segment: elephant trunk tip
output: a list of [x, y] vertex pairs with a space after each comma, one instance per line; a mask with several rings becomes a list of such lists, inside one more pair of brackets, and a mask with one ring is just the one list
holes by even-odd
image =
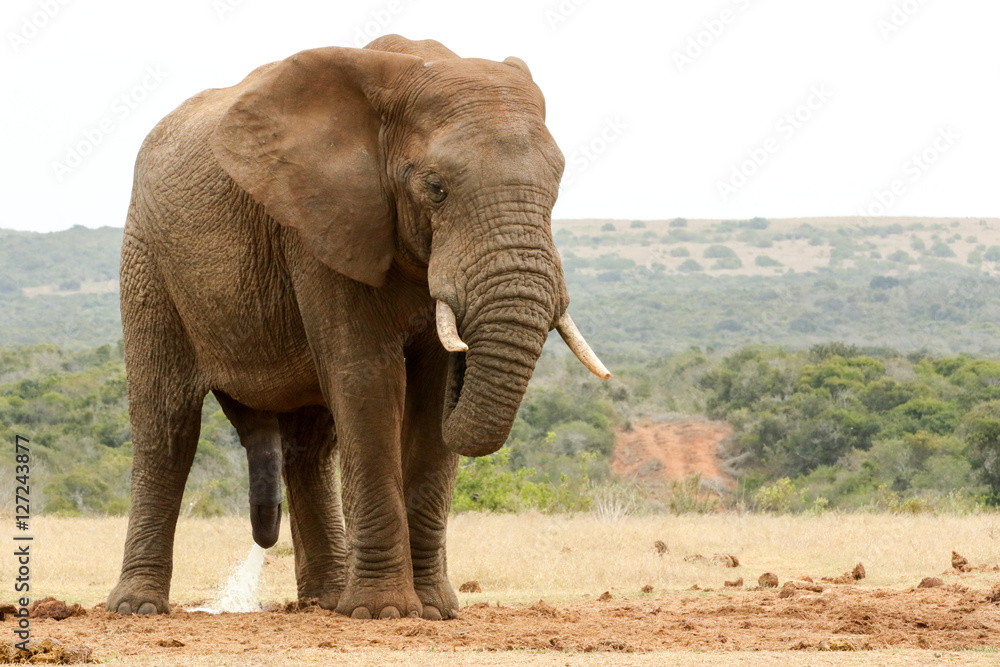
[[256, 544], [265, 549], [272, 547], [277, 542], [281, 523], [281, 504], [273, 505], [252, 504], [250, 514], [253, 540]]

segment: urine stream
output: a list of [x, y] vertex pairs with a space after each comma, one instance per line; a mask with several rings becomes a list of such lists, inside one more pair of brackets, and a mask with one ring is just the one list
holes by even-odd
[[245, 560], [239, 564], [229, 577], [223, 589], [219, 591], [219, 596], [207, 606], [187, 610], [191, 612], [206, 612], [216, 614], [224, 612], [233, 613], [261, 612], [261, 604], [259, 598], [259, 590], [260, 576], [264, 561], [265, 550], [255, 543], [251, 548]]

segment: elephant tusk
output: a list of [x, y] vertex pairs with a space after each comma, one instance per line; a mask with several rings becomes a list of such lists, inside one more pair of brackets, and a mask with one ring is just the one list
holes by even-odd
[[578, 329], [568, 313], [564, 313], [559, 320], [556, 328], [565, 342], [582, 364], [598, 377], [605, 380], [610, 378], [611, 374], [599, 359], [590, 347]]
[[436, 301], [436, 327], [439, 338], [444, 348], [450, 352], [465, 352], [469, 349], [467, 344], [462, 341], [457, 329], [456, 316], [448, 304], [440, 300]]

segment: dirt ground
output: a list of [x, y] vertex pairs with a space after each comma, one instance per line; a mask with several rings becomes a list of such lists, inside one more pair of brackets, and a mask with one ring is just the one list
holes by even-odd
[[170, 615], [157, 617], [122, 617], [95, 607], [65, 620], [33, 619], [32, 634], [36, 638], [53, 637], [65, 644], [90, 646], [96, 657], [113, 662], [141, 658], [136, 664], [180, 664], [206, 656], [236, 659], [238, 664], [255, 664], [259, 658], [315, 648], [332, 660], [339, 654], [372, 651], [404, 651], [413, 656], [457, 652], [544, 652], [615, 655], [667, 651], [862, 651], [896, 649], [979, 652], [993, 661], [1000, 632], [1000, 597], [986, 590], [965, 590], [956, 585], [905, 591], [821, 584], [822, 592], [799, 588], [785, 598], [779, 589], [668, 592], [635, 598], [576, 601], [556, 604], [500, 605], [485, 602], [465, 607], [456, 621], [438, 622], [409, 619], [393, 621], [355, 621], [315, 607], [246, 614], [190, 613], [177, 606]]
[[635, 424], [630, 431], [621, 431], [617, 434], [611, 468], [616, 475], [623, 479], [633, 480], [652, 486], [671, 480], [681, 480], [692, 474], [700, 474], [703, 481], [714, 483], [725, 488], [732, 488], [736, 482], [721, 469], [717, 451], [719, 443], [733, 433], [732, 427], [725, 423], [696, 421], [679, 421], [666, 423]]

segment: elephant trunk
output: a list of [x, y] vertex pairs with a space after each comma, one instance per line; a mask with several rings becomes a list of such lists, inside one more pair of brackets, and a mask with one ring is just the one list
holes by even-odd
[[262, 433], [245, 441], [249, 472], [249, 496], [251, 525], [254, 542], [263, 548], [269, 548], [277, 542], [280, 526], [282, 493], [281, 482], [282, 454], [280, 436]]
[[552, 316], [548, 307], [540, 302], [523, 299], [516, 307], [498, 305], [480, 312], [465, 333], [468, 352], [454, 352], [446, 397], [445, 416], [442, 426], [443, 440], [452, 451], [465, 456], [483, 456], [495, 452], [505, 443], [517, 414], [519, 406], [547, 335]]

